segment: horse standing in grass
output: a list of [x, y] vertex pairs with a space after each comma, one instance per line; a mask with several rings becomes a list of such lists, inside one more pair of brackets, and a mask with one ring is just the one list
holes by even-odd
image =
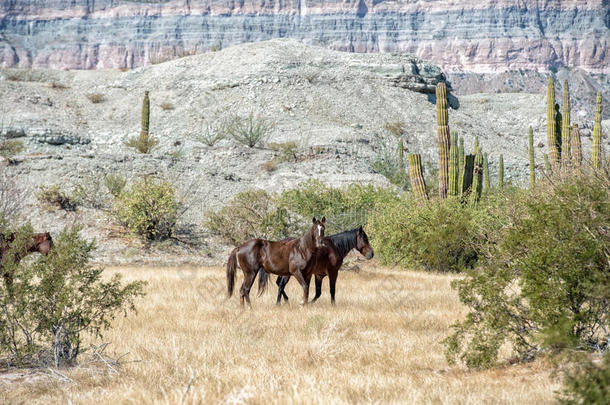
[[[340, 233], [324, 238], [324, 246], [317, 250], [316, 255], [310, 266], [306, 280], [308, 283], [312, 274], [315, 275], [316, 294], [312, 301], [313, 303], [320, 297], [322, 281], [325, 276], [329, 276], [329, 282], [331, 298], [331, 303], [335, 305], [335, 288], [338, 272], [343, 263], [344, 259], [351, 250], [355, 248], [364, 256], [369, 260], [373, 258], [374, 254], [373, 248], [370, 246], [367, 235], [361, 226], [352, 230]], [[288, 302], [288, 297], [284, 290], [291, 276], [282, 276], [277, 278], [278, 291], [277, 304], [280, 305], [282, 297]]]
[[246, 242], [232, 251], [229, 257], [226, 269], [228, 293], [231, 297], [233, 293], [235, 274], [238, 265], [244, 273], [244, 279], [240, 291], [240, 304], [244, 306], [244, 300], [251, 306], [249, 292], [258, 272], [261, 271], [259, 278], [259, 296], [265, 290], [269, 273], [285, 276], [294, 276], [303, 288], [303, 295], [302, 306], [308, 302], [309, 284], [305, 279], [305, 272], [316, 253], [317, 248], [321, 246], [324, 236], [326, 218], [324, 216], [320, 222], [314, 217], [311, 225], [307, 232], [299, 239], [291, 239], [280, 241], [270, 241], [262, 239], [253, 239]]
[[8, 288], [13, 284], [13, 273], [3, 270], [5, 264], [8, 260], [12, 260], [16, 263], [20, 262], [23, 258], [31, 253], [39, 252], [44, 255], [47, 255], [53, 246], [52, 238], [49, 232], [34, 234], [31, 238], [27, 240], [23, 247], [19, 248], [12, 256], [7, 254], [18, 237], [13, 233], [6, 235], [0, 233], [0, 271]]

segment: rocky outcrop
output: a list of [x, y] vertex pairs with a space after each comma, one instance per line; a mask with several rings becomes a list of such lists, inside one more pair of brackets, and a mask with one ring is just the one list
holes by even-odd
[[360, 52], [385, 52], [404, 51], [433, 62], [450, 71], [489, 72], [522, 69], [545, 69], [563, 66], [577, 67], [591, 73], [610, 73], [610, 9], [608, 0], [377, 0], [313, 1], [303, 0], [238, 2], [230, 0], [211, 1], [193, 0], [13, 0], [0, 3], [0, 65], [83, 69], [136, 67], [187, 54], [207, 51], [234, 44], [283, 37], [295, 38], [336, 49]]

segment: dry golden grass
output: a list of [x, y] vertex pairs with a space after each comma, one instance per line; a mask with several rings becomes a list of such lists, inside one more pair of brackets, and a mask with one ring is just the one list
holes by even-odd
[[72, 382], [51, 378], [32, 378], [30, 382], [0, 384], [0, 403], [238, 403], [268, 404], [273, 403], [550, 403], [559, 385], [549, 376], [549, 367], [540, 362], [485, 371], [470, 371], [458, 366], [447, 366], [439, 341], [449, 333], [449, 325], [466, 313], [449, 286], [453, 276], [391, 270], [369, 267], [357, 273], [344, 271], [339, 276], [336, 307], [331, 307], [326, 280], [321, 301], [303, 308], [296, 304], [299, 297], [297, 282], [289, 283], [287, 292], [292, 299], [291, 305], [275, 307], [275, 288], [253, 302], [253, 310], [240, 310], [237, 297], [225, 299], [225, 274], [223, 268], [179, 269], [153, 268], [128, 268], [110, 269], [124, 274], [127, 279], [149, 280], [148, 295], [138, 303], [138, 314], [116, 320], [103, 341], [112, 342], [113, 357], [126, 353], [117, 375], [102, 364], [88, 364], [82, 359], [80, 367], [62, 371]]

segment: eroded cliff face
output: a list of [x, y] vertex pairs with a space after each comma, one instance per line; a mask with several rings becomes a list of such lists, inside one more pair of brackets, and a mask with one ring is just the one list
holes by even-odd
[[295, 38], [336, 49], [360, 52], [407, 52], [441, 65], [446, 71], [491, 72], [519, 69], [546, 69], [562, 66], [578, 67], [592, 73], [610, 73], [610, 0], [347, 0], [343, 1], [307, 0], [203, 0], [3, 0], [0, 4], [0, 65], [6, 67], [22, 66], [87, 69], [136, 67], [191, 53], [196, 53], [240, 43], [283, 37]]

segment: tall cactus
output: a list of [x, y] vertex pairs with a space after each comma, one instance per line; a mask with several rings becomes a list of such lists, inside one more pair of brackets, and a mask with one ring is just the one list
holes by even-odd
[[570, 120], [570, 102], [569, 89], [567, 79], [564, 82], [563, 94], [562, 115], [561, 149], [561, 156], [562, 166], [566, 169], [570, 164], [571, 154], [570, 147], [571, 143], [570, 138], [571, 133]]
[[559, 152], [557, 142], [556, 114], [555, 107], [555, 94], [553, 77], [551, 75], [549, 78], [547, 92], [547, 139], [550, 158], [552, 166], [556, 166], [559, 162]]
[[464, 140], [461, 136], [459, 139], [458, 156], [458, 163], [459, 171], [458, 178], [461, 178], [462, 174], [462, 171], [464, 163], [464, 156], [465, 152], [464, 145]]
[[438, 133], [438, 156], [439, 172], [438, 176], [439, 182], [439, 196], [442, 198], [446, 198], [448, 189], [449, 165], [450, 133], [448, 123], [448, 114], [447, 91], [446, 84], [442, 82], [436, 86], [436, 102]]
[[593, 168], [600, 170], [602, 166], [601, 131], [602, 109], [602, 97], [601, 92], [598, 92], [596, 99], [596, 110], [594, 122], [593, 136], [592, 147], [592, 162]]
[[503, 155], [501, 154], [499, 155], [498, 168], [498, 187], [499, 189], [503, 189], [504, 183], [504, 166]]
[[570, 138], [571, 142], [571, 162], [574, 167], [581, 167], [582, 163], [582, 149], [580, 133], [579, 129], [577, 124], [573, 124], [572, 126]]
[[473, 148], [473, 154], [475, 154], [476, 155], [479, 149], [479, 141], [478, 137], [475, 137]]
[[150, 108], [149, 91], [145, 91], [145, 95], [142, 106], [142, 114], [141, 121], [142, 119], [141, 130], [142, 134], [149, 134]]
[[470, 154], [464, 156], [464, 161], [459, 182], [459, 191], [460, 197], [463, 197], [468, 191], [471, 188], [472, 184], [474, 167], [475, 155]]
[[450, 140], [450, 150], [449, 167], [448, 190], [448, 194], [451, 196], [458, 196], [459, 176], [459, 156], [458, 143], [457, 139], [458, 137], [456, 132], [452, 132]]
[[545, 171], [547, 175], [553, 174], [552, 173], [552, 166], [550, 162], [548, 154], [543, 154], [545, 167]]
[[473, 175], [472, 186], [470, 198], [470, 203], [475, 206], [480, 200], [482, 191], [483, 181], [483, 155], [480, 148], [475, 155]]
[[490, 183], [489, 168], [488, 153], [484, 153], [483, 158], [483, 189], [486, 194], [490, 191]]
[[[529, 162], [529, 188], [533, 190], [535, 183], [535, 159], [534, 154], [533, 135], [533, 131], [531, 126], [529, 127], [528, 140]], [[545, 159], [546, 161], [546, 154]]]
[[428, 199], [425, 182], [423, 175], [421, 161], [421, 156], [418, 154], [408, 154], [409, 173], [412, 191], [417, 198], [422, 200], [426, 200]]

